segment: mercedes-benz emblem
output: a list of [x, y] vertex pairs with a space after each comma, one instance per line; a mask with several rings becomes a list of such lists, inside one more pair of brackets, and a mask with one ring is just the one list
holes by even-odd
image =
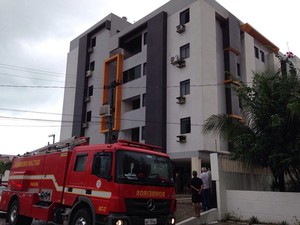
[[153, 211], [154, 210], [156, 206], [153, 200], [154, 199], [149, 199], [151, 200], [148, 200], [146, 204], [147, 204], [147, 208], [149, 211]]

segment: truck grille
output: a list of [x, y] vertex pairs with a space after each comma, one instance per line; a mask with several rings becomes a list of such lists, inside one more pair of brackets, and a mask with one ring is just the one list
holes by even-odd
[[146, 215], [153, 214], [151, 215], [156, 215], [169, 214], [169, 211], [171, 202], [170, 200], [162, 199], [125, 199], [125, 202], [127, 210], [128, 215], [134, 215], [134, 216], [146, 214]]

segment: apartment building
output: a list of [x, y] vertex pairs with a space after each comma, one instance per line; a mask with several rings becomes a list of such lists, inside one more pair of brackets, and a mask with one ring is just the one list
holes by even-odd
[[201, 133], [203, 121], [213, 114], [224, 113], [239, 115], [239, 107], [237, 99], [224, 84], [232, 84], [229, 74], [235, 75], [245, 82], [252, 82], [253, 71], [279, 67], [275, 55], [280, 49], [249, 24], [241, 21], [214, 0], [172, 0], [133, 24], [129, 23], [126, 19], [110, 14], [71, 42], [68, 55], [61, 135], [61, 140], [76, 135], [90, 137], [90, 143], [107, 143], [116, 139], [124, 139], [162, 146], [175, 163], [177, 172], [181, 174], [185, 171], [189, 173], [193, 169], [199, 169], [203, 165], [209, 166], [209, 152], [227, 152], [228, 144], [211, 135], [205, 136]]

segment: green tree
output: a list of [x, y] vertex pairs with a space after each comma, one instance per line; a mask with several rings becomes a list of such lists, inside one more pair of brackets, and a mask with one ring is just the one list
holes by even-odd
[[3, 162], [5, 161], [0, 161], [0, 174], [5, 174], [3, 173], [7, 170], [11, 170], [10, 169], [12, 165], [12, 162], [11, 161]]
[[[232, 116], [225, 114], [213, 115], [203, 122], [203, 133], [206, 134], [212, 132], [229, 141], [231, 148], [229, 149], [234, 159], [238, 159], [248, 163], [270, 168], [273, 175], [275, 188], [281, 191], [285, 191], [285, 175], [288, 175], [294, 186], [300, 188], [300, 109], [299, 105], [300, 95], [300, 80], [293, 66], [290, 66], [290, 71], [282, 70], [277, 72], [273, 71], [267, 71], [259, 73], [254, 73], [254, 77], [252, 86], [248, 86], [242, 83], [237, 87], [232, 87], [239, 99], [241, 110], [241, 118]], [[280, 59], [284, 61], [289, 59]]]

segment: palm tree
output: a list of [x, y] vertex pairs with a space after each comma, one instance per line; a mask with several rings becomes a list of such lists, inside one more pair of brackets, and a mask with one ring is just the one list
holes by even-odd
[[300, 188], [300, 111], [294, 110], [299, 108], [300, 86], [300, 80], [295, 72], [287, 74], [280, 71], [266, 71], [261, 73], [254, 73], [252, 88], [242, 83], [239, 87], [232, 87], [239, 99], [241, 110], [241, 117], [232, 116], [225, 114], [213, 115], [204, 121], [203, 132], [205, 134], [212, 132], [227, 140], [233, 145], [229, 150], [234, 158], [245, 162], [271, 168], [275, 183], [275, 186], [281, 191], [285, 191], [285, 185], [284, 174], [290, 175], [290, 180]]

